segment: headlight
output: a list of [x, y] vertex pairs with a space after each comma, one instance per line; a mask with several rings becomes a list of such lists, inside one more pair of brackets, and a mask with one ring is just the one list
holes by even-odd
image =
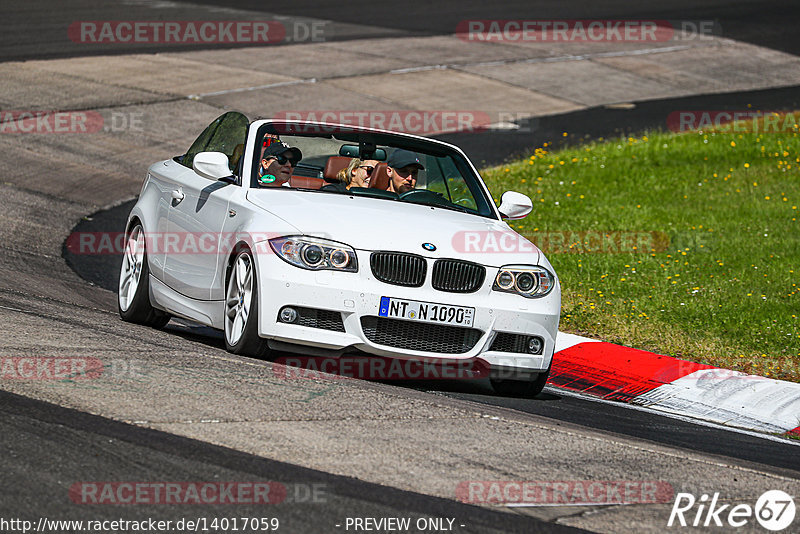
[[356, 255], [354, 249], [341, 243], [318, 238], [293, 236], [276, 238], [269, 240], [270, 245], [274, 252], [282, 259], [295, 266], [310, 270], [330, 270], [350, 272], [357, 272], [358, 268]]
[[547, 295], [552, 289], [555, 283], [555, 279], [554, 275], [544, 268], [537, 266], [504, 266], [497, 273], [493, 286], [493, 290], [503, 292], [516, 293], [528, 298], [537, 298]]

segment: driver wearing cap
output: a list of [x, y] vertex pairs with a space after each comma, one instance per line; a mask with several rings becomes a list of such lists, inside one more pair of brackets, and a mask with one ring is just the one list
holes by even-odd
[[264, 147], [258, 178], [259, 185], [268, 187], [288, 184], [295, 166], [302, 158], [302, 153], [298, 148], [292, 147], [281, 141], [273, 141], [268, 146]]
[[389, 185], [387, 190], [398, 194], [402, 194], [412, 190], [416, 187], [416, 183], [419, 170], [424, 168], [416, 154], [408, 150], [398, 149], [391, 154], [387, 161], [387, 172], [389, 179]]

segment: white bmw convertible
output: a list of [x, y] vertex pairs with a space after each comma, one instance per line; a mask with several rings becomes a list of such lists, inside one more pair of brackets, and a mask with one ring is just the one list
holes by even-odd
[[522, 218], [531, 211], [531, 199], [512, 190], [503, 194], [498, 208], [474, 166], [458, 147], [428, 138], [357, 127], [319, 123], [248, 119], [238, 112], [228, 112], [209, 125], [184, 154], [150, 166], [138, 200], [128, 218], [118, 295], [119, 313], [124, 320], [162, 328], [173, 315], [223, 330], [227, 350], [239, 354], [268, 357], [279, 351], [335, 358], [353, 354], [432, 362], [479, 362], [490, 370], [493, 388], [501, 394], [534, 396], [542, 390], [549, 374], [559, 321], [561, 296], [558, 277], [541, 251], [511, 229], [505, 220]]

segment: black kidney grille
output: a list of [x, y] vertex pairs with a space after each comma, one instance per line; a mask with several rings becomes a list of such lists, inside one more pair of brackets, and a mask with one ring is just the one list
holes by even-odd
[[480, 339], [482, 332], [477, 329], [393, 319], [371, 316], [361, 317], [362, 329], [369, 340], [377, 344], [410, 350], [439, 353], [456, 354], [462, 354], [470, 351]]
[[426, 272], [426, 262], [424, 258], [418, 255], [392, 252], [375, 252], [371, 254], [370, 263], [373, 275], [380, 281], [390, 284], [411, 287], [418, 287], [422, 286], [425, 280]]
[[435, 289], [443, 291], [461, 293], [468, 293], [476, 291], [481, 287], [484, 281], [486, 273], [485, 267], [474, 263], [460, 260], [446, 259], [440, 259], [435, 262], [433, 267], [432, 284]]

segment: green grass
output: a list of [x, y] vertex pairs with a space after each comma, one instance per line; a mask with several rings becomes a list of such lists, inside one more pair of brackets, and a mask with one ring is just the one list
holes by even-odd
[[514, 228], [541, 247], [560, 276], [563, 292], [561, 330], [712, 365], [787, 380], [800, 381], [800, 215], [800, 139], [797, 123], [785, 133], [651, 132], [641, 137], [604, 140], [553, 152], [542, 146], [528, 159], [487, 170], [482, 175], [497, 198], [504, 190], [516, 190], [531, 196], [535, 209], [526, 219], [510, 222]]

